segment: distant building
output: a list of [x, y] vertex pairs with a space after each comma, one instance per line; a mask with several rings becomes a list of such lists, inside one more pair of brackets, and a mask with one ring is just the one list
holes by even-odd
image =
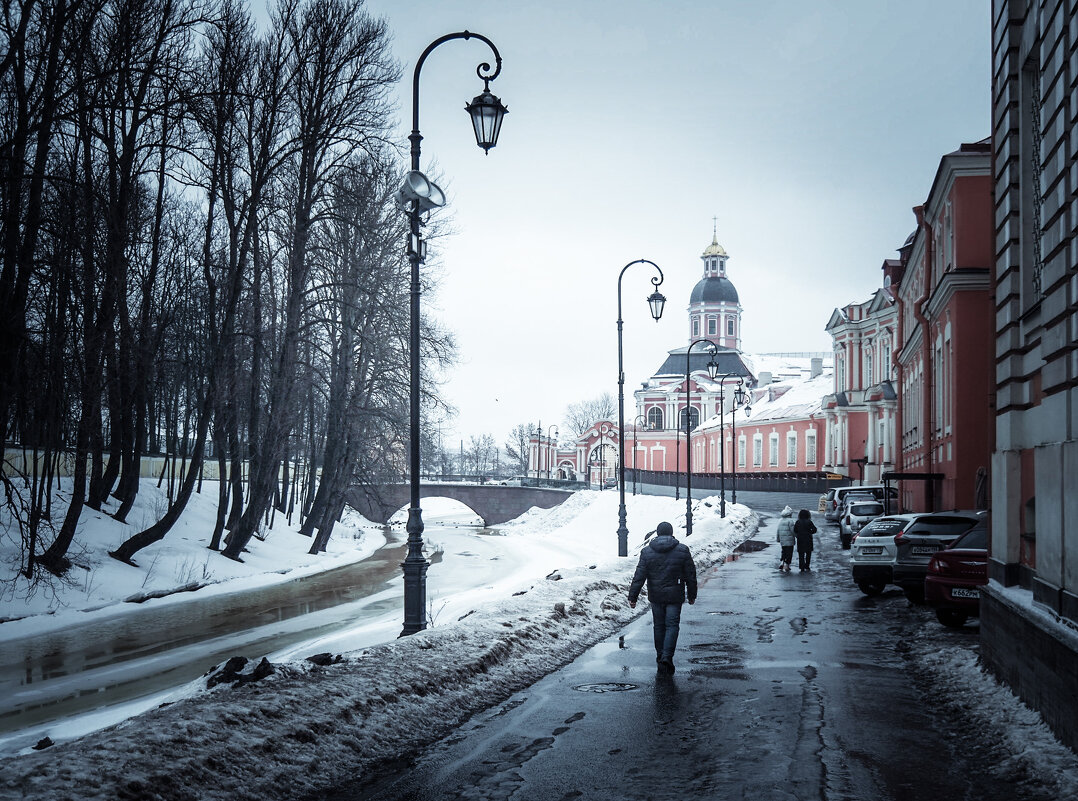
[[993, 79], [994, 277], [995, 446], [991, 464], [990, 581], [981, 598], [981, 657], [1037, 711], [1070, 747], [1078, 748], [1078, 451], [1078, 171], [1078, 106], [1073, 89], [1078, 82], [1078, 15], [1073, 2], [1058, 0], [993, 0]]
[[[689, 454], [685, 435], [686, 421], [692, 431], [692, 470], [695, 475], [739, 470], [748, 473], [819, 473], [822, 462], [821, 441], [823, 426], [819, 398], [830, 384], [831, 354], [802, 354], [751, 356], [742, 353], [741, 305], [738, 293], [728, 274], [728, 255], [713, 232], [713, 240], [702, 253], [703, 273], [690, 295], [687, 311], [688, 343], [670, 350], [657, 371], [634, 392], [635, 412], [626, 410], [625, 468], [672, 474], [684, 473]], [[557, 450], [555, 477], [579, 477], [599, 486], [615, 478], [618, 465], [616, 421], [598, 421], [571, 447]], [[735, 391], [739, 382], [753, 411], [735, 410]], [[548, 460], [549, 443], [533, 437], [532, 444], [536, 458]], [[710, 379], [707, 366], [713, 357], [719, 368], [715, 380]]]
[[893, 286], [901, 276], [900, 262], [889, 260], [883, 264], [883, 285], [866, 302], [849, 304], [833, 311], [825, 328], [834, 340], [834, 384], [822, 402], [826, 424], [826, 435], [823, 467], [827, 472], [842, 475], [862, 483], [879, 483], [882, 473], [893, 470], [897, 458], [896, 441], [897, 396], [894, 385], [893, 357], [897, 340], [897, 306]]

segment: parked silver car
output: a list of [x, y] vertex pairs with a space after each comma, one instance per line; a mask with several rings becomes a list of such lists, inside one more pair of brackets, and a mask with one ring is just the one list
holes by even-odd
[[896, 552], [893, 574], [893, 582], [902, 588], [910, 600], [918, 603], [924, 601], [924, 585], [928, 564], [934, 554], [947, 547], [984, 517], [985, 512], [965, 511], [952, 511], [923, 514], [895, 538]]
[[894, 583], [894, 568], [897, 551], [896, 538], [917, 519], [924, 515], [912, 514], [898, 514], [878, 517], [864, 526], [853, 540], [850, 562], [853, 580], [865, 595], [873, 596], [882, 593], [888, 584]]

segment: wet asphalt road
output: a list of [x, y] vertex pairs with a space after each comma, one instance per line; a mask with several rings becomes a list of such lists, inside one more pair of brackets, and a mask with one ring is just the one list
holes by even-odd
[[561, 670], [471, 721], [414, 759], [386, 767], [383, 774], [323, 796], [328, 801], [447, 801], [451, 799], [509, 799], [563, 801], [571, 799], [752, 799], [756, 801], [859, 799], [878, 801], [1010, 801], [1041, 798], [1036, 787], [989, 771], [1001, 755], [990, 753], [965, 721], [954, 718], [931, 698], [930, 682], [909, 654], [916, 646], [976, 648], [976, 624], [955, 632], [941, 627], [928, 609], [911, 606], [897, 589], [872, 599], [862, 596], [849, 579], [848, 553], [839, 549], [837, 531], [814, 514], [819, 530], [812, 572], [779, 574], [773, 516], [732, 560], [705, 571], [697, 605], [684, 608], [674, 676], [656, 672], [649, 613]]

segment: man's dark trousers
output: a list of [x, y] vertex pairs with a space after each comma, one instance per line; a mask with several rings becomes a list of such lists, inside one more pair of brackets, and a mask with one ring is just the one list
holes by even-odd
[[659, 603], [652, 603], [651, 608], [653, 619], [654, 640], [657, 657], [663, 657], [672, 658], [675, 651], [679, 633], [682, 604], [678, 603], [663, 604]]

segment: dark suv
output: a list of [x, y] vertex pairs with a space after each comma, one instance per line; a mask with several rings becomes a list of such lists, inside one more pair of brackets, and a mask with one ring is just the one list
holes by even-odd
[[936, 552], [945, 548], [984, 517], [984, 512], [960, 511], [952, 511], [926, 514], [917, 518], [914, 522], [895, 537], [896, 555], [893, 571], [893, 582], [901, 587], [909, 599], [918, 603], [924, 601], [924, 583], [929, 561]]

